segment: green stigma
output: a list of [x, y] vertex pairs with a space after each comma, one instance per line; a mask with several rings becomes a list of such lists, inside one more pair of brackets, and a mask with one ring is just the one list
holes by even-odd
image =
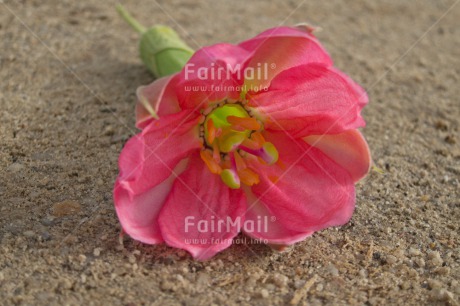
[[237, 173], [231, 169], [224, 169], [221, 173], [221, 178], [224, 183], [229, 187], [233, 189], [237, 189], [240, 188], [240, 180]]
[[[219, 151], [223, 153], [227, 153], [233, 150], [237, 146], [243, 142], [250, 134], [250, 130], [238, 131], [232, 129], [232, 125], [227, 121], [228, 116], [232, 116], [242, 118], [248, 118], [250, 117], [248, 113], [241, 105], [237, 104], [228, 104], [218, 107], [208, 114], [204, 123], [204, 127], [208, 127], [208, 123], [211, 119], [216, 130], [221, 130], [221, 135], [215, 139], [219, 148]], [[211, 131], [207, 128], [205, 128], [205, 139], [209, 139], [208, 135]], [[210, 146], [214, 143], [206, 143]]]

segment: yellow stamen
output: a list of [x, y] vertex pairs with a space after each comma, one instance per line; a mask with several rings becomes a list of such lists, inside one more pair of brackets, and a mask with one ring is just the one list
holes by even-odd
[[260, 182], [259, 175], [249, 168], [246, 168], [238, 172], [238, 176], [239, 174], [240, 181], [246, 185], [251, 186]]
[[214, 142], [213, 145], [213, 159], [218, 163], [222, 162], [221, 161], [221, 158], [218, 144], [216, 143], [218, 142]]
[[234, 156], [236, 167], [236, 168], [238, 172], [246, 168], [247, 168], [247, 166], [244, 160], [241, 156], [237, 151], [234, 152]]
[[212, 144], [214, 141], [216, 137], [216, 128], [212, 119], [209, 119], [207, 123], [207, 140], [208, 144]]
[[222, 169], [227, 169], [231, 168], [231, 161], [229, 159], [222, 161], [220, 164]]
[[261, 126], [259, 122], [254, 118], [246, 118], [234, 116], [229, 116], [226, 118], [228, 123], [232, 125], [232, 129], [240, 131], [249, 130], [257, 130], [261, 128]]
[[212, 153], [208, 150], [203, 150], [201, 151], [200, 152], [200, 156], [201, 158], [205, 163], [209, 169], [211, 173], [218, 174], [219, 174], [222, 172], [222, 168], [220, 166], [214, 159]]
[[251, 139], [256, 142], [261, 146], [266, 142], [265, 138], [263, 136], [260, 132], [255, 132], [251, 134]]
[[246, 138], [242, 143], [242, 145], [249, 148], [253, 150], [257, 150], [261, 148], [263, 143], [261, 144], [253, 140], [248, 139]]

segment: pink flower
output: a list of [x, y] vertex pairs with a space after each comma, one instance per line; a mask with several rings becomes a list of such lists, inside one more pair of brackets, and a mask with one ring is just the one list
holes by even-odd
[[368, 102], [365, 91], [347, 76], [332, 66], [332, 60], [314, 36], [306, 28], [276, 27], [240, 44], [218, 44], [198, 50], [180, 73], [158, 79], [149, 85], [138, 89], [137, 126], [143, 130], [127, 142], [120, 156], [119, 163], [120, 172], [115, 184], [114, 195], [117, 213], [124, 231], [136, 240], [150, 244], [163, 243], [189, 251], [197, 259], [204, 260], [229, 247], [234, 237], [241, 231], [249, 236], [272, 244], [289, 245], [302, 240], [321, 229], [344, 224], [351, 218], [355, 204], [355, 183], [366, 175], [370, 166], [370, 154], [366, 141], [357, 129], [366, 125], [359, 112]]

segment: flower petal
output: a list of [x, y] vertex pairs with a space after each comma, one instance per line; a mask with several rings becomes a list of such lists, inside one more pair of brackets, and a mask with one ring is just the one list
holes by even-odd
[[349, 172], [355, 182], [356, 182], [363, 178], [369, 172], [371, 164], [371, 157], [369, 148], [366, 141], [362, 135], [358, 130], [351, 130], [339, 134], [321, 135], [313, 135], [303, 138], [305, 142], [319, 149], [337, 163]]
[[[154, 118], [150, 111], [152, 110], [160, 117], [179, 112], [180, 109], [174, 89], [178, 79], [178, 75], [173, 75], [158, 79], [146, 86], [139, 86], [136, 92], [137, 96], [136, 113], [136, 127], [143, 130]], [[144, 100], [148, 104], [147, 109], [144, 104]]]
[[130, 237], [143, 243], [154, 244], [163, 242], [160, 229], [158, 225], [157, 218], [161, 208], [172, 187], [174, 178], [185, 170], [187, 163], [187, 159], [183, 159], [174, 169], [174, 174], [171, 174], [167, 179], [150, 189], [140, 194], [133, 194], [121, 184], [117, 180], [114, 190], [114, 201], [117, 214], [123, 229]]
[[228, 44], [218, 44], [211, 46], [202, 48], [195, 53], [180, 73], [180, 80], [176, 87], [176, 89], [181, 107], [194, 109], [195, 107], [205, 108], [209, 102], [219, 101], [226, 98], [237, 99], [239, 96], [239, 90], [243, 82], [243, 78], [241, 72], [243, 65], [249, 57], [250, 53], [244, 49], [234, 45]]
[[278, 74], [272, 82], [268, 91], [251, 96], [250, 103], [254, 109], [265, 121], [265, 129], [270, 130], [284, 130], [290, 133], [295, 138], [311, 135], [328, 134], [335, 134], [364, 126], [365, 123], [360, 114], [362, 108], [367, 104], [368, 100], [365, 91], [344, 74], [334, 68], [319, 64], [307, 64], [288, 69]]
[[299, 232], [313, 232], [331, 226], [343, 225], [351, 218], [354, 209], [355, 199], [355, 190], [353, 181], [348, 172], [318, 149], [309, 145], [303, 141], [295, 142], [283, 133], [264, 133], [264, 137], [275, 145], [279, 152], [279, 161], [276, 165], [262, 166], [256, 161], [248, 163], [259, 170], [260, 183], [252, 187], [252, 191], [276, 218], [276, 222], [288, 230]]
[[276, 219], [276, 211], [275, 213], [269, 210], [268, 206], [255, 196], [250, 189], [246, 190], [245, 191], [247, 199], [248, 211], [246, 212], [245, 219], [247, 223], [251, 222], [258, 225], [253, 227], [250, 231], [244, 231], [244, 233], [250, 237], [269, 244], [286, 245], [290, 245], [303, 240], [312, 235], [313, 231], [302, 232], [288, 229]]
[[262, 69], [261, 77], [252, 79], [245, 79], [245, 85], [249, 90], [260, 89], [268, 87], [273, 78], [281, 72], [285, 70], [293, 67], [310, 63], [321, 63], [327, 66], [331, 66], [333, 64], [331, 59], [328, 54], [314, 35], [307, 31], [292, 27], [277, 27], [265, 31], [253, 38], [239, 44], [239, 46], [249, 51], [255, 53], [246, 68], [258, 69]]
[[138, 195], [143, 193], [167, 179], [178, 162], [186, 157], [193, 151], [201, 147], [202, 145], [199, 138], [198, 123], [198, 117], [192, 115], [187, 111], [183, 111], [179, 113], [165, 116], [151, 123], [139, 134], [133, 137], [127, 142], [120, 155], [119, 162], [120, 173], [117, 181], [121, 185], [133, 195]]
[[[172, 190], [159, 216], [159, 223], [163, 237], [168, 245], [186, 250], [191, 253], [194, 258], [201, 260], [205, 260], [231, 245], [233, 239], [240, 230], [240, 226], [236, 224], [227, 226], [228, 219], [233, 222], [239, 219], [240, 225], [244, 220], [244, 215], [246, 204], [244, 194], [240, 189], [232, 190], [222, 183], [220, 176], [211, 173], [202, 162], [198, 154], [194, 154], [190, 160], [189, 167], [175, 182]], [[219, 222], [226, 222], [219, 227]]]

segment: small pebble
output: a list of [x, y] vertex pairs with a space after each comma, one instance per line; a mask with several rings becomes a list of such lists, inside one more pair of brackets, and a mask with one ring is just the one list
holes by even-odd
[[441, 275], [449, 275], [450, 273], [450, 268], [448, 267], [439, 267], [434, 270], [435, 273]]
[[178, 274], [177, 276], [176, 274], [176, 279], [180, 282], [184, 282], [184, 277], [183, 276]]
[[409, 255], [413, 256], [417, 256], [421, 255], [421, 252], [417, 249], [413, 248], [409, 248]]
[[61, 217], [69, 215], [78, 214], [81, 210], [81, 206], [78, 202], [69, 200], [64, 200], [66, 201], [59, 202], [54, 204], [52, 208], [52, 212], [53, 216], [57, 217]]
[[51, 240], [51, 236], [49, 232], [48, 231], [44, 231], [41, 235], [41, 237], [43, 241], [47, 241]]
[[429, 201], [430, 200], [430, 196], [428, 195], [422, 195], [420, 199], [425, 202]]
[[204, 287], [209, 285], [210, 281], [210, 277], [207, 273], [203, 272], [200, 272], [197, 278], [196, 284], [199, 286]]
[[323, 283], [322, 285], [321, 283], [316, 286], [316, 291], [320, 292], [323, 291], [324, 288]]
[[100, 256], [101, 252], [101, 248], [95, 248], [93, 251], [93, 255], [96, 257]]
[[164, 291], [168, 291], [173, 290], [174, 286], [174, 284], [172, 282], [168, 281], [162, 281], [160, 285], [160, 288]]
[[80, 263], [84, 263], [86, 260], [86, 256], [82, 254], [81, 253], [78, 257], [78, 258], [80, 262]]
[[26, 230], [23, 234], [25, 237], [30, 238], [34, 237], [35, 235], [35, 233], [33, 231], [29, 230], [27, 232]]
[[131, 255], [128, 255], [128, 262], [132, 264], [135, 263], [136, 263], [136, 259], [134, 255], [133, 254], [129, 254]]
[[397, 262], [397, 258], [393, 255], [387, 255], [386, 260], [387, 263], [391, 265], [395, 264]]
[[275, 274], [273, 278], [274, 285], [275, 284], [281, 288], [286, 287], [288, 282], [288, 277], [284, 276], [286, 275], [279, 274]]
[[453, 294], [444, 288], [440, 288], [442, 289], [436, 289], [432, 291], [432, 298], [440, 301], [453, 301], [454, 299], [454, 298]]
[[449, 144], [455, 144], [456, 142], [455, 136], [453, 135], [447, 135], [444, 140]]
[[305, 284], [305, 280], [299, 279], [298, 279], [294, 281], [294, 286], [297, 290], [298, 289], [304, 286]]
[[410, 288], [410, 282], [404, 281], [406, 282], [402, 282], [400, 286], [401, 289], [406, 290]]
[[418, 267], [423, 268], [425, 267], [425, 262], [423, 258], [417, 258], [415, 259], [414, 260], [415, 263]]
[[428, 259], [429, 257], [428, 265], [431, 267], [440, 267], [443, 263], [443, 261], [438, 251], [433, 251], [428, 253]]
[[23, 165], [19, 163], [12, 163], [8, 168], [9, 171], [13, 173], [17, 173], [21, 171], [25, 168], [24, 165]]
[[257, 279], [253, 276], [252, 275], [247, 279], [246, 284], [246, 286], [250, 287], [254, 287], [256, 285]]
[[435, 259], [433, 258], [439, 259], [441, 258], [440, 253], [437, 251], [430, 251], [432, 252], [428, 252], [428, 258], [431, 259]]
[[264, 299], [269, 297], [269, 293], [266, 289], [262, 289], [260, 292], [262, 298], [264, 298]]
[[114, 135], [114, 130], [113, 126], [109, 125], [105, 127], [103, 133], [105, 134], [103, 135], [110, 136]]
[[338, 270], [333, 264], [329, 264], [327, 267], [327, 271], [333, 276], [337, 276], [339, 275], [339, 271]]
[[408, 275], [412, 278], [417, 278], [418, 276], [418, 274], [416, 270], [411, 268], [409, 269], [408, 270]]
[[442, 287], [442, 283], [440, 281], [432, 279], [430, 279], [426, 282], [428, 283], [428, 287], [431, 289], [438, 289]]

